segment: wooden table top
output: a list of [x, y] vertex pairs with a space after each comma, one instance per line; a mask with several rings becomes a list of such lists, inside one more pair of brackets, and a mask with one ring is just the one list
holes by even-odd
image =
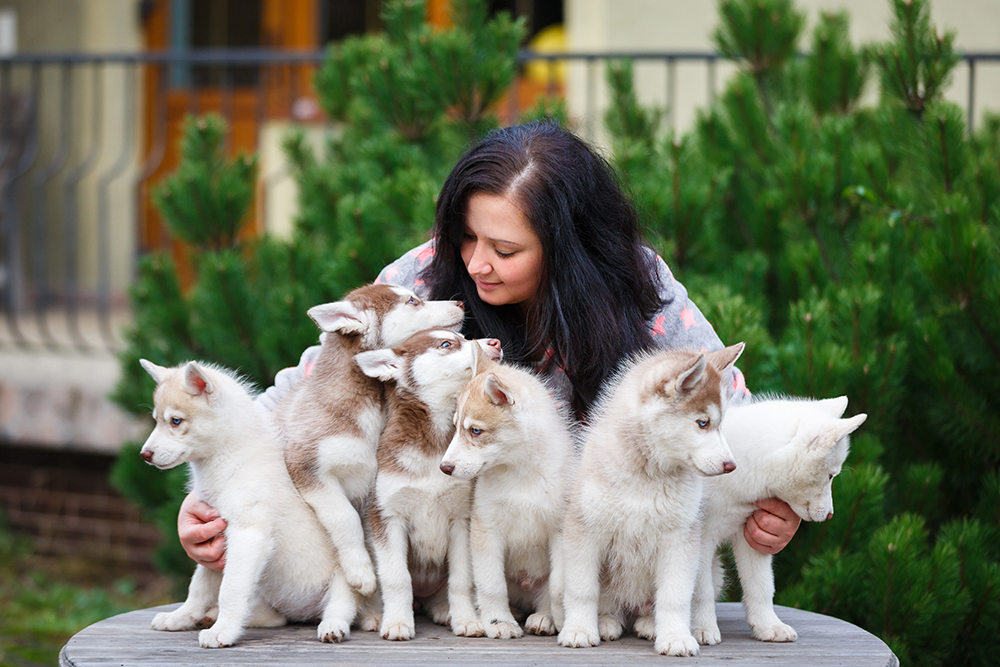
[[456, 637], [446, 628], [417, 617], [416, 639], [406, 642], [389, 642], [372, 633], [353, 630], [349, 639], [336, 645], [318, 642], [313, 625], [297, 625], [271, 629], [249, 629], [237, 645], [226, 649], [200, 649], [195, 631], [174, 633], [150, 630], [150, 622], [155, 613], [179, 606], [175, 605], [139, 610], [105, 619], [79, 632], [63, 648], [59, 659], [62, 667], [117, 667], [135, 665], [154, 667], [185, 667], [189, 665], [248, 666], [285, 664], [290, 665], [435, 665], [608, 665], [681, 664], [692, 667], [700, 665], [770, 665], [794, 667], [898, 667], [899, 661], [884, 642], [860, 628], [839, 619], [785, 607], [775, 607], [779, 617], [798, 631], [798, 641], [784, 645], [753, 640], [740, 603], [719, 603], [718, 614], [723, 641], [717, 646], [703, 647], [696, 658], [672, 658], [655, 654], [652, 642], [631, 635], [588, 649], [563, 649], [553, 637], [527, 636], [513, 640]]

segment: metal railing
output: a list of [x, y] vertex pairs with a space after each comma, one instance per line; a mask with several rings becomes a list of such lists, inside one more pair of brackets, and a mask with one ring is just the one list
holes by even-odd
[[[171, 146], [177, 140], [175, 119], [185, 113], [221, 112], [231, 129], [230, 143], [244, 125], [243, 150], [262, 149], [261, 129], [273, 121], [322, 124], [324, 120], [308, 86], [312, 75], [326, 53], [255, 51], [25, 55], [0, 60], [0, 350], [33, 349], [87, 353], [115, 351], [123, 347], [120, 325], [129, 321], [128, 294], [138, 256], [151, 248], [168, 246], [171, 240], [151, 222], [150, 187], [173, 168]], [[574, 110], [582, 133], [592, 139], [597, 133], [604, 62], [631, 58], [640, 67], [662, 67], [660, 98], [669, 126], [676, 126], [680, 101], [699, 106], [712, 103], [719, 84], [719, 56], [710, 52], [537, 54], [523, 51], [518, 57], [521, 66], [536, 61], [546, 63], [548, 93], [561, 93], [556, 70], [561, 61], [575, 66], [571, 87], [582, 90]], [[975, 119], [977, 74], [983, 65], [1000, 63], [998, 53], [967, 53], [962, 55], [968, 75], [966, 105], [970, 129]], [[287, 175], [283, 166], [262, 164], [260, 182], [264, 199]], [[679, 83], [679, 67], [702, 67], [702, 95]], [[508, 99], [507, 120], [513, 119], [522, 103], [516, 85]], [[258, 206], [258, 218], [267, 217], [267, 210]]]

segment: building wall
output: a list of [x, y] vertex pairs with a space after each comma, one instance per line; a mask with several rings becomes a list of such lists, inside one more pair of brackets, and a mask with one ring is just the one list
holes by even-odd
[[[135, 245], [134, 184], [143, 143], [141, 133], [141, 84], [138, 73], [121, 65], [78, 65], [69, 87], [64, 86], [60, 65], [42, 66], [38, 111], [39, 153], [24, 183], [33, 183], [36, 175], [58, 155], [63, 119], [68, 116], [72, 128], [68, 160], [54, 178], [47, 179], [47, 220], [54, 233], [49, 234], [51, 253], [58, 253], [56, 242], [64, 213], [65, 180], [81, 165], [77, 204], [80, 244], [78, 259], [80, 269], [79, 286], [84, 291], [95, 289], [101, 267], [97, 252], [98, 196], [106, 196], [111, 245], [109, 270], [111, 286], [121, 295], [131, 280]], [[17, 52], [21, 54], [44, 53], [123, 53], [140, 51], [143, 39], [138, 0], [5, 0], [0, 7], [14, 10], [17, 18]], [[12, 90], [23, 93], [30, 89], [30, 69], [20, 66], [13, 69]], [[101, 147], [95, 154], [90, 150], [96, 139]], [[23, 209], [27, 215], [35, 215], [30, 209]], [[115, 168], [123, 160], [124, 168]]]
[[[568, 49], [575, 52], [714, 50], [711, 34], [718, 24], [717, 2], [708, 0], [565, 0]], [[1000, 3], [995, 0], [936, 0], [931, 3], [932, 22], [940, 29], [955, 29], [957, 50], [1000, 52]], [[808, 48], [809, 38], [821, 11], [848, 10], [852, 40], [859, 45], [889, 39], [890, 0], [797, 0], [796, 7], [808, 17], [800, 49]], [[602, 71], [588, 74], [584, 66], [575, 66], [570, 69], [567, 97], [574, 116], [582, 127], [595, 128], [601, 124], [595, 121], [606, 102]], [[710, 96], [707, 71], [703, 64], [679, 64], [676, 73], [677, 100], [672, 116], [673, 126], [682, 130], [691, 126], [697, 109], [705, 105]], [[981, 63], [975, 73], [976, 83], [975, 118], [980, 120], [984, 109], [1000, 110], [1000, 63]], [[666, 74], [664, 65], [638, 63], [635, 68], [637, 88], [643, 103], [665, 106], [667, 95]], [[965, 106], [968, 95], [968, 70], [964, 63], [958, 66], [947, 94], [948, 98]], [[723, 90], [726, 78], [734, 71], [732, 66], [720, 63], [716, 74], [715, 92]], [[588, 77], [600, 84], [594, 104], [588, 106], [586, 88]]]

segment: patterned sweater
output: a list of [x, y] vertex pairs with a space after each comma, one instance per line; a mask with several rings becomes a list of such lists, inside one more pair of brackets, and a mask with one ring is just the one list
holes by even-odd
[[[657, 255], [657, 267], [660, 286], [659, 290], [664, 306], [649, 322], [655, 343], [664, 348], [688, 348], [709, 351], [723, 348], [723, 344], [709, 322], [689, 298], [683, 285], [675, 279], [664, 261]], [[419, 277], [420, 272], [434, 255], [434, 241], [430, 240], [411, 250], [382, 270], [375, 282], [407, 287], [422, 297], [427, 297], [426, 289]], [[288, 389], [310, 373], [321, 348], [317, 345], [308, 348], [304, 351], [297, 366], [278, 371], [273, 385], [256, 398], [259, 403], [271, 411]], [[535, 370], [546, 378], [553, 389], [568, 400], [569, 394], [569, 381], [564, 372], [553, 363], [549, 363], [550, 355], [546, 355], [546, 359], [535, 366]], [[734, 367], [729, 376], [732, 401], [740, 402], [750, 395], [742, 372]]]

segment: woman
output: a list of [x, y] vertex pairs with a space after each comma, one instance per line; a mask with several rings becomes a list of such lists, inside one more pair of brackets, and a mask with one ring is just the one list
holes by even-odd
[[[467, 305], [463, 333], [470, 338], [495, 337], [501, 339], [506, 360], [527, 363], [554, 381], [582, 421], [605, 383], [625, 358], [658, 347], [721, 349], [723, 343], [660, 258], [644, 244], [636, 212], [606, 162], [578, 137], [553, 123], [536, 122], [497, 130], [459, 159], [439, 195], [432, 239], [385, 268], [377, 280], [409, 287], [433, 299], [460, 299]], [[190, 495], [182, 505], [177, 528], [187, 555], [204, 566], [220, 570], [224, 564], [224, 521], [209, 507]], [[763, 498], [745, 526], [744, 535], [751, 547], [769, 555], [781, 550], [795, 534], [800, 520], [785, 502]], [[304, 353], [298, 367], [279, 372], [274, 385], [258, 399], [270, 409], [290, 384], [296, 383], [319, 350], [315, 346]], [[733, 368], [731, 382], [734, 401], [747, 395], [741, 372]]]

